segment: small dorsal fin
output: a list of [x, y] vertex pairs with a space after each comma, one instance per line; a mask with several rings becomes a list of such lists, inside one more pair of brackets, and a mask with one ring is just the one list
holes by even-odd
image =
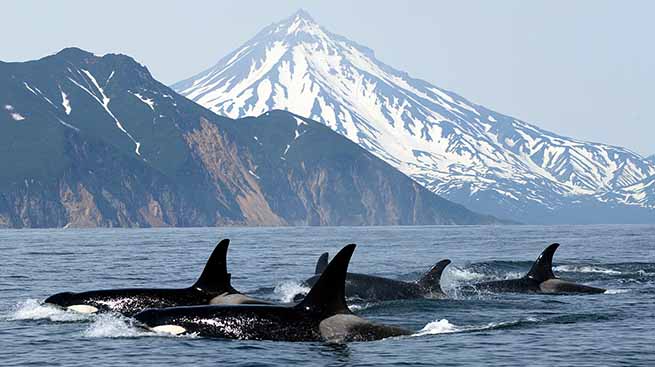
[[341, 249], [327, 266], [317, 281], [302, 302], [294, 307], [322, 315], [324, 318], [338, 314], [350, 314], [351, 312], [346, 304], [345, 295], [345, 283], [349, 262], [356, 246], [355, 244], [350, 244]]
[[552, 270], [552, 263], [553, 257], [555, 252], [560, 245], [557, 243], [553, 243], [546, 248], [539, 256], [536, 260], [527, 274], [526, 277], [537, 281], [542, 282], [546, 280], [556, 278]]
[[451, 262], [449, 259], [445, 259], [436, 263], [418, 282], [419, 285], [428, 292], [433, 293], [444, 293], [440, 285], [441, 277], [444, 270]]
[[222, 239], [216, 246], [209, 258], [202, 273], [193, 286], [195, 288], [205, 291], [215, 293], [238, 293], [232, 287], [230, 282], [231, 276], [227, 271], [226, 257], [229, 244], [229, 239]]
[[328, 252], [324, 252], [319, 258], [316, 264], [315, 271], [315, 275], [319, 275], [320, 274], [324, 271], [328, 264], [328, 256], [329, 256]]

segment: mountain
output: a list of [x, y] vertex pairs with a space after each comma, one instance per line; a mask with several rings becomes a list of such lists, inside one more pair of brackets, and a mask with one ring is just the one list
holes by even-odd
[[391, 67], [376, 59], [373, 50], [324, 29], [303, 10], [289, 18], [269, 26], [207, 70], [172, 86], [176, 91], [219, 114], [234, 118], [259, 115], [271, 109], [282, 109], [321, 122], [397, 168], [433, 192], [478, 211], [530, 223], [651, 222], [655, 221], [655, 207], [645, 201], [636, 201], [612, 194], [627, 190], [655, 174], [655, 162], [647, 160], [628, 149], [564, 137], [515, 118], [501, 114]]
[[305, 225], [448, 224], [499, 223], [495, 218], [477, 214], [437, 196], [365, 150], [321, 124], [283, 111], [268, 112], [262, 116], [235, 120], [219, 116], [176, 93], [154, 79], [146, 68], [127, 56], [110, 54], [100, 57], [79, 49], [71, 48], [36, 61], [13, 63], [0, 62], [0, 227], [125, 226]]

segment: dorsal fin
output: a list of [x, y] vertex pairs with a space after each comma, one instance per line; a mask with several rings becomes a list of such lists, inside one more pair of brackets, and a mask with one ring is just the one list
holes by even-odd
[[549, 279], [556, 278], [552, 270], [552, 264], [553, 256], [559, 245], [558, 243], [553, 243], [546, 248], [539, 256], [536, 260], [527, 274], [526, 277], [537, 281], [542, 282]]
[[316, 264], [315, 271], [315, 275], [319, 275], [320, 274], [324, 271], [328, 264], [328, 256], [329, 256], [328, 252], [324, 252], [319, 258]]
[[433, 293], [444, 293], [440, 285], [441, 276], [444, 270], [451, 262], [449, 259], [445, 259], [436, 263], [418, 282], [419, 285], [428, 292]]
[[327, 266], [317, 281], [302, 302], [294, 307], [322, 315], [323, 317], [327, 317], [338, 314], [350, 314], [351, 312], [346, 304], [345, 295], [345, 283], [349, 262], [356, 246], [355, 244], [350, 244], [341, 249]]
[[232, 276], [227, 271], [226, 257], [229, 244], [229, 239], [222, 239], [216, 246], [209, 258], [202, 273], [193, 286], [195, 288], [205, 291], [215, 293], [239, 293], [232, 288], [230, 280]]

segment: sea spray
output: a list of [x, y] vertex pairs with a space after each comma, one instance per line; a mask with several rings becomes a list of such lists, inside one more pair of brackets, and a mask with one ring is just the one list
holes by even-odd
[[132, 321], [119, 315], [109, 313], [105, 314], [97, 315], [89, 326], [84, 330], [83, 335], [87, 337], [106, 338], [115, 338], [134, 337], [150, 335], [154, 335], [154, 333], [148, 332], [133, 325]]
[[597, 266], [579, 265], [581, 266], [575, 265], [560, 265], [553, 268], [554, 271], [567, 272], [592, 273], [598, 273], [614, 275], [624, 274], [620, 271], [614, 270]]
[[293, 302], [296, 295], [301, 294], [303, 295], [309, 292], [310, 288], [296, 281], [286, 281], [277, 285], [273, 291], [276, 297], [282, 302], [286, 303]]
[[76, 322], [89, 320], [92, 316], [87, 314], [84, 314], [73, 311], [69, 311], [56, 306], [42, 303], [35, 299], [29, 299], [17, 304], [13, 312], [9, 315], [8, 319], [13, 320], [49, 320], [55, 322]]

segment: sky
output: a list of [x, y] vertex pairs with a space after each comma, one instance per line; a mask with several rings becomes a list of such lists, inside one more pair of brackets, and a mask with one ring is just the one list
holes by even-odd
[[457, 93], [474, 102], [563, 135], [585, 140], [623, 146], [643, 155], [655, 154], [655, 120], [650, 113], [655, 82], [655, 50], [653, 46], [655, 1], [508, 1], [463, 0], [455, 1], [249, 1], [187, 1], [114, 0], [110, 2], [16, 0], [3, 2], [2, 9], [0, 60], [7, 62], [37, 59], [73, 45], [98, 54], [119, 53], [130, 55], [148, 67], [154, 77], [169, 85], [206, 69], [268, 25], [286, 18], [303, 7], [315, 20], [329, 30], [373, 49], [378, 59], [413, 76]]

